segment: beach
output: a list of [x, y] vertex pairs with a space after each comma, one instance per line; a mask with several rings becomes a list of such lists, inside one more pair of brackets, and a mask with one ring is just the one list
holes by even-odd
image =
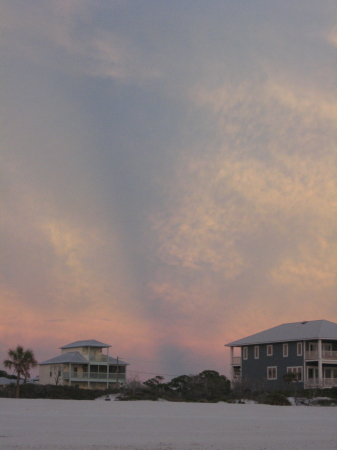
[[260, 449], [313, 449], [328, 450], [337, 449], [337, 407], [278, 406], [251, 404], [234, 404], [220, 403], [216, 404], [138, 401], [105, 401], [101, 399], [94, 401], [10, 399], [1, 398], [0, 403], [0, 449], [137, 449], [141, 450], [224, 449]]

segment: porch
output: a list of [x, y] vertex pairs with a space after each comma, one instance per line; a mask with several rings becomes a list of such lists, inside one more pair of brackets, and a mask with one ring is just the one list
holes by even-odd
[[113, 382], [124, 382], [126, 379], [126, 374], [124, 373], [118, 373], [90, 372], [63, 372], [63, 380], [80, 381], [99, 381], [108, 382], [106, 381]]
[[[337, 351], [328, 350], [324, 350], [324, 348], [321, 353], [322, 355], [322, 359], [325, 360], [332, 361], [336, 361], [337, 363]], [[305, 359], [308, 360], [318, 360], [320, 355], [318, 349], [314, 350], [305, 351]]]
[[231, 365], [234, 366], [241, 366], [241, 357], [239, 356], [232, 356], [231, 361]]
[[336, 387], [337, 385], [337, 378], [325, 378], [321, 379], [317, 378], [310, 378], [312, 379], [307, 379], [305, 382], [305, 388], [327, 388]]

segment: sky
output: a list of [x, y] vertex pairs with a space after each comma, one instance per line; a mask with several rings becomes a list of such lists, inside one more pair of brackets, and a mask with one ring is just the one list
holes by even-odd
[[58, 355], [61, 346], [77, 340], [94, 339], [111, 344], [110, 355], [128, 361], [130, 375], [146, 379], [161, 373], [167, 378], [212, 369], [229, 376], [229, 350], [224, 344], [283, 323], [319, 319], [337, 321], [337, 54], [337, 3], [332, 0], [190, 0], [2, 0], [0, 9], [1, 187], [0, 364], [17, 344], [33, 349], [38, 362]]

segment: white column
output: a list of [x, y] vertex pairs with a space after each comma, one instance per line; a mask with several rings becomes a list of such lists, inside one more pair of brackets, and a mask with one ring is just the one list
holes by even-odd
[[107, 388], [109, 388], [109, 346], [107, 349]]
[[302, 373], [303, 381], [303, 385], [304, 389], [306, 387], [307, 377], [307, 371], [306, 354], [306, 341], [303, 341], [302, 345], [303, 359], [303, 375]]
[[322, 386], [323, 381], [323, 377], [322, 362], [322, 341], [320, 338], [318, 341], [318, 374], [319, 382]]
[[234, 369], [232, 363], [233, 365], [233, 361], [234, 349], [233, 347], [230, 347], [230, 374], [231, 382], [235, 381], [234, 380]]
[[88, 365], [88, 378], [87, 387], [90, 388], [90, 347], [88, 347], [88, 362], [89, 360]]

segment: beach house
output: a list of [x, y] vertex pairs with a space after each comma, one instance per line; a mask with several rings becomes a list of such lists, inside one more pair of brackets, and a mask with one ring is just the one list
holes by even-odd
[[231, 378], [233, 383], [239, 381], [256, 388], [263, 387], [270, 389], [284, 388], [287, 384], [294, 383], [300, 388], [322, 387], [327, 388], [337, 386], [337, 324], [326, 320], [307, 321], [283, 324], [226, 344], [230, 349]]
[[40, 384], [67, 385], [90, 389], [104, 389], [110, 386], [122, 383], [126, 381], [126, 373], [127, 363], [115, 358], [109, 356], [109, 351], [110, 345], [94, 340], [84, 340], [71, 343], [64, 346], [60, 347], [61, 353], [60, 355], [42, 362], [39, 365], [39, 374]]

